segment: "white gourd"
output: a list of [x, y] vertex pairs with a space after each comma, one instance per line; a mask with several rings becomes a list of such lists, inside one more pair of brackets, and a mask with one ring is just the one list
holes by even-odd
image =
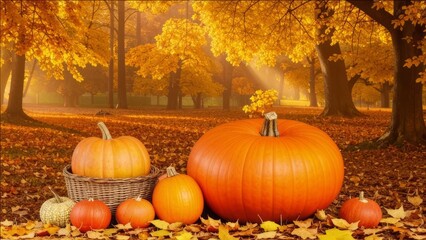
[[75, 203], [74, 201], [67, 197], [60, 197], [54, 192], [50, 188], [55, 197], [49, 199], [45, 201], [42, 205], [40, 209], [40, 219], [44, 224], [49, 223], [61, 227], [65, 227], [69, 222], [69, 218], [71, 210]]

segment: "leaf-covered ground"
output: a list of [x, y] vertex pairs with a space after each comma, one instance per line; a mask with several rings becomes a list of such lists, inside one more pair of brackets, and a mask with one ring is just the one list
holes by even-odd
[[[219, 219], [209, 219], [207, 215], [203, 215], [204, 220], [190, 226], [169, 226], [164, 229], [153, 225], [147, 229], [135, 231], [122, 226], [111, 229], [108, 233], [116, 239], [143, 239], [152, 237], [162, 229], [178, 239], [189, 239], [194, 236], [201, 239], [218, 238], [224, 239], [241, 238], [264, 238], [299, 239], [316, 238], [321, 235], [332, 236], [349, 233], [356, 239], [426, 239], [426, 229], [424, 212], [426, 197], [426, 147], [408, 145], [378, 149], [372, 148], [368, 142], [377, 138], [385, 131], [390, 122], [390, 111], [363, 110], [367, 116], [349, 119], [337, 117], [329, 118], [317, 117], [322, 109], [310, 108], [292, 108], [276, 107], [279, 118], [295, 119], [316, 126], [328, 133], [341, 148], [345, 163], [345, 180], [340, 195], [324, 212], [325, 218], [313, 216], [305, 222], [283, 222], [275, 231], [258, 225], [237, 225], [223, 220], [218, 224]], [[41, 238], [43, 234], [53, 238], [61, 236], [88, 238], [104, 238], [106, 233], [78, 234], [72, 235], [72, 229], [62, 229], [42, 225], [39, 221], [39, 210], [42, 203], [52, 197], [48, 189], [50, 185], [58, 194], [66, 196], [66, 190], [62, 170], [70, 161], [73, 150], [79, 141], [88, 136], [102, 136], [96, 125], [99, 121], [105, 122], [113, 137], [128, 135], [139, 138], [146, 146], [151, 156], [152, 163], [162, 169], [173, 164], [179, 172], [185, 172], [186, 162], [192, 146], [208, 130], [222, 123], [247, 118], [240, 109], [228, 111], [217, 109], [170, 111], [154, 108], [131, 110], [103, 109], [111, 115], [95, 115], [100, 109], [45, 108], [37, 106], [24, 108], [30, 116], [49, 125], [41, 127], [15, 125], [1, 122], [1, 222], [2, 238], [13, 232], [14, 237]], [[366, 196], [375, 200], [381, 206], [385, 220], [374, 230], [357, 229], [352, 226], [342, 226], [334, 222], [341, 204], [350, 197], [356, 197], [360, 191], [364, 191]]]

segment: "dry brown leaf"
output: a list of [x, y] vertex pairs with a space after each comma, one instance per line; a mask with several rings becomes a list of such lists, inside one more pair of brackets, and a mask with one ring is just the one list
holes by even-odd
[[317, 233], [318, 233], [317, 229], [311, 229], [305, 228], [301, 227], [303, 228], [297, 228], [292, 231], [291, 234], [299, 237], [303, 239], [316, 239], [317, 237]]

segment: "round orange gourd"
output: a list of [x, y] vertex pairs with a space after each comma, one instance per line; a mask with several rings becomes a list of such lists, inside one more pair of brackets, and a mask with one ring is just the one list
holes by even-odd
[[133, 228], [144, 228], [150, 226], [150, 221], [154, 220], [155, 216], [155, 212], [153, 207], [151, 203], [147, 200], [140, 197], [128, 199], [118, 205], [116, 212], [116, 219], [118, 223], [125, 224], [130, 223]]
[[339, 212], [339, 217], [345, 219], [347, 222], [352, 223], [359, 221], [358, 226], [363, 226], [367, 228], [377, 227], [379, 223], [382, 218], [382, 212], [380, 207], [375, 201], [370, 199], [364, 198], [364, 193], [361, 191], [359, 197], [350, 199], [344, 202]]
[[82, 232], [86, 232], [90, 230], [103, 229], [107, 228], [109, 226], [111, 219], [111, 212], [108, 206], [103, 202], [99, 200], [87, 199], [89, 200], [83, 200], [76, 203], [73, 207], [70, 213], [70, 218], [71, 224], [77, 228]]
[[202, 190], [206, 203], [214, 213], [225, 219], [232, 221], [250, 222], [291, 220], [307, 218], [319, 209], [325, 209], [337, 197], [343, 183], [344, 169], [342, 156], [337, 146], [326, 133], [315, 127], [300, 122], [288, 120], [276, 120], [276, 113], [267, 113], [265, 121], [258, 119], [241, 120], [222, 124], [206, 132], [195, 144], [191, 151], [187, 165], [187, 173], [196, 180]]
[[72, 157], [71, 165], [73, 173], [82, 176], [102, 178], [126, 178], [143, 176], [149, 174], [151, 165], [149, 155], [144, 145], [137, 138], [130, 136], [123, 136], [113, 139], [108, 129], [104, 123], [100, 122], [98, 125], [102, 132], [103, 138], [93, 137], [86, 138], [79, 142], [74, 151]]
[[152, 196], [152, 202], [158, 218], [165, 221], [170, 222], [168, 223], [181, 222], [187, 224], [191, 224], [197, 221], [200, 217], [203, 211], [204, 203], [202, 192], [198, 185], [192, 177], [184, 174], [178, 174], [173, 167], [167, 167], [167, 177], [160, 180], [154, 188]]

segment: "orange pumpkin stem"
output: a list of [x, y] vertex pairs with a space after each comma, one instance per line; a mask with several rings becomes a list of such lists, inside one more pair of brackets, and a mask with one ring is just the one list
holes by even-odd
[[100, 122], [97, 124], [100, 129], [101, 129], [102, 135], [103, 140], [107, 140], [112, 139], [112, 137], [107, 127], [104, 122]]
[[167, 170], [167, 177], [171, 177], [175, 176], [179, 174], [175, 169], [174, 167], [167, 167], [166, 172]]
[[277, 114], [274, 112], [270, 112], [265, 114], [264, 124], [260, 133], [263, 136], [268, 136], [279, 137], [279, 133], [277, 123]]
[[362, 203], [366, 203], [369, 201], [364, 197], [364, 193], [362, 190], [359, 195], [359, 201], [364, 202]]

